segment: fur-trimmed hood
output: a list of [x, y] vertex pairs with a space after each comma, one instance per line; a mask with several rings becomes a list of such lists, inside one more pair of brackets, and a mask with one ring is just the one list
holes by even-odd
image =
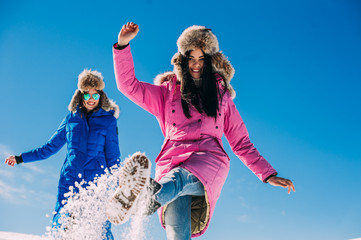
[[[216, 37], [211, 30], [203, 26], [197, 26], [195, 25], [190, 27], [183, 31], [183, 32], [177, 41], [178, 51], [171, 59], [171, 63], [174, 67], [173, 74], [176, 74], [177, 80], [181, 82], [183, 76], [182, 71], [181, 65], [182, 59], [187, 51], [194, 50], [195, 48], [199, 48], [206, 54], [211, 55], [212, 66], [213, 72], [221, 75], [223, 79], [227, 84], [228, 88], [227, 89], [232, 97], [233, 99], [236, 95], [233, 88], [230, 83], [234, 75], [235, 71], [233, 67], [227, 58], [219, 49], [218, 41]], [[169, 80], [169, 76], [164, 78], [163, 79], [164, 74], [161, 75], [156, 77], [155, 84], [160, 84], [165, 81]], [[170, 75], [167, 72], [165, 75]]]
[[120, 110], [118, 105], [113, 101], [108, 98], [106, 94], [103, 90], [105, 85], [102, 74], [95, 70], [88, 69], [84, 69], [78, 76], [78, 85], [77, 83], [78, 88], [75, 92], [68, 106], [69, 111], [74, 113], [79, 109], [77, 108], [83, 106], [82, 100], [83, 102], [83, 93], [92, 89], [97, 90], [100, 95], [99, 106], [96, 108], [101, 108], [108, 112], [112, 110], [114, 111], [113, 117], [118, 118], [119, 116]]
[[[99, 107], [108, 112], [112, 110], [114, 111], [113, 116], [116, 118], [118, 118], [120, 113], [120, 111], [119, 107], [113, 100], [109, 99], [105, 93], [104, 91], [98, 90], [101, 96], [99, 102]], [[68, 107], [68, 110], [74, 113], [77, 111], [78, 107], [78, 106], [82, 106], [82, 92], [78, 89], [77, 89], [74, 94], [72, 98]]]

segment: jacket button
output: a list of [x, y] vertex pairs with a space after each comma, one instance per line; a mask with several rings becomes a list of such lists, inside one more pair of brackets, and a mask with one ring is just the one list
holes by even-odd
[[220, 116], [221, 116], [221, 113], [217, 114]]
[[173, 113], [176, 111], [173, 109], [172, 112]]
[[173, 123], [173, 127], [174, 126], [177, 124]]
[[216, 126], [216, 129], [218, 129], [218, 126]]
[[201, 119], [198, 119], [198, 122], [201, 122]]

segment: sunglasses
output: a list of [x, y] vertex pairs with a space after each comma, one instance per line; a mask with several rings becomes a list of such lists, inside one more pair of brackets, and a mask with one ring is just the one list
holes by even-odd
[[86, 93], [84, 93], [83, 96], [84, 100], [86, 101], [90, 99], [91, 97], [95, 100], [98, 100], [100, 97], [99, 93], [95, 93], [91, 95], [92, 94]]

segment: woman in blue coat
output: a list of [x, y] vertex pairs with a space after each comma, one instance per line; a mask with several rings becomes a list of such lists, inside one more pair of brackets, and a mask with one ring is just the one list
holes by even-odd
[[[119, 165], [120, 155], [118, 140], [117, 125], [117, 119], [119, 115], [119, 107], [112, 101], [107, 96], [103, 90], [105, 85], [102, 74], [96, 71], [85, 70], [78, 76], [78, 88], [75, 92], [69, 105], [69, 112], [64, 119], [57, 130], [46, 144], [40, 147], [23, 153], [18, 156], [9, 156], [4, 162], [12, 167], [16, 164], [25, 163], [46, 159], [56, 153], [67, 143], [67, 152], [65, 160], [61, 170], [58, 188], [57, 200], [55, 210], [56, 213], [53, 218], [53, 224], [57, 226], [60, 215], [60, 211], [66, 199], [64, 194], [68, 192], [70, 187], [83, 180], [87, 182], [92, 181], [94, 177], [99, 176], [104, 173], [105, 169]], [[110, 223], [105, 224], [106, 239], [113, 239], [110, 229]]]

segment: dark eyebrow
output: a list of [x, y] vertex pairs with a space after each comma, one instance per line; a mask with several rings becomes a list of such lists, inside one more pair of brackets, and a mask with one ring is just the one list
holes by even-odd
[[[187, 58], [191, 58], [189, 59], [194, 58], [195, 58], [195, 57], [191, 55]], [[198, 58], [200, 59], [204, 58], [204, 55], [203, 55]]]

